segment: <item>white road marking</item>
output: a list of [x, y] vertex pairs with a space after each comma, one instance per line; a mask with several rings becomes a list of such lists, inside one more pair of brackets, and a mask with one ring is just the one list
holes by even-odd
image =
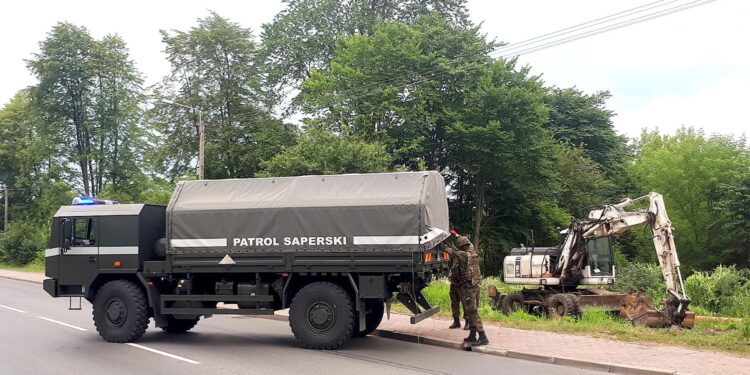
[[4, 308], [21, 313], [26, 313], [26, 311], [25, 311], [11, 307], [4, 305], [0, 304], [0, 307]]
[[81, 331], [87, 331], [87, 329], [76, 326], [62, 322], [48, 318], [40, 316], [38, 316], [38, 318], [51, 322], [61, 325], [71, 328]]
[[200, 362], [176, 355], [168, 353], [141, 345], [133, 343], [127, 343], [127, 345], [144, 350], [157, 354], [161, 355], [186, 362], [192, 364], [200, 364]]

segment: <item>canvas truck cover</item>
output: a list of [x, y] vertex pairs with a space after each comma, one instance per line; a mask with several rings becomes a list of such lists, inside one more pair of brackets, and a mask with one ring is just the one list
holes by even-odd
[[444, 179], [438, 172], [422, 172], [386, 173], [242, 179], [186, 181], [178, 183], [167, 210], [167, 234], [171, 254], [216, 252], [229, 253], [290, 251], [327, 252], [417, 251], [432, 248], [448, 236], [449, 219]]

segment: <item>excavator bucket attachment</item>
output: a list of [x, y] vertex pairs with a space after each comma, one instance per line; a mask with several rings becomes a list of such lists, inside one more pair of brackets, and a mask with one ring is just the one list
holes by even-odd
[[695, 313], [690, 311], [686, 312], [684, 317], [677, 322], [670, 318], [666, 309], [658, 310], [655, 308], [651, 298], [641, 292], [631, 291], [625, 297], [620, 313], [621, 317], [626, 319], [633, 323], [655, 328], [668, 327], [673, 325], [677, 325], [683, 328], [693, 328], [695, 319]]

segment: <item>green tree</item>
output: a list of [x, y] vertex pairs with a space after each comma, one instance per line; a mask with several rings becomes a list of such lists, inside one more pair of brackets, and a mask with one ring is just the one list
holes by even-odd
[[656, 132], [643, 132], [637, 146], [637, 156], [631, 170], [638, 185], [643, 191], [654, 191], [663, 193], [670, 217], [675, 227], [675, 240], [680, 258], [686, 269], [704, 270], [728, 260], [724, 252], [730, 245], [734, 233], [720, 229], [720, 223], [725, 222], [731, 213], [719, 209], [719, 190], [722, 185], [739, 186], [738, 176], [746, 175], [750, 164], [750, 156], [745, 148], [745, 140], [722, 136], [705, 136], [702, 131], [691, 128], [682, 128], [674, 135], [662, 135]]
[[[205, 124], [206, 140], [206, 178], [227, 178], [252, 177], [258, 172], [260, 163], [270, 158], [283, 148], [294, 143], [296, 128], [273, 118], [264, 105], [264, 94], [260, 87], [260, 71], [256, 61], [257, 49], [251, 31], [212, 12], [208, 17], [198, 20], [198, 25], [187, 31], [161, 32], [168, 59], [172, 67], [172, 71], [155, 90], [156, 102], [149, 115], [149, 121], [155, 128], [157, 135], [153, 141], [158, 147], [152, 159], [158, 171], [166, 174], [172, 179], [191, 173], [198, 149], [199, 112]], [[192, 107], [188, 111], [183, 107], [165, 103], [164, 99]]]
[[381, 0], [285, 0], [287, 7], [275, 16], [273, 21], [263, 25], [263, 55], [266, 62], [268, 78], [267, 84], [277, 89], [299, 88], [301, 83], [312, 76], [313, 70], [327, 70], [335, 54], [337, 40], [353, 35], [370, 35], [381, 21], [393, 21], [410, 24], [420, 16], [434, 11], [455, 25], [470, 26], [464, 0], [407, 0], [403, 1]]
[[109, 35], [98, 41], [92, 38], [85, 28], [66, 23], [58, 23], [40, 44], [40, 51], [27, 65], [40, 82], [31, 91], [45, 129], [46, 141], [56, 144], [70, 163], [77, 165], [80, 173], [74, 186], [81, 187], [85, 195], [98, 195], [107, 184], [113, 184], [115, 189], [120, 182], [138, 173], [137, 156], [143, 153], [141, 149], [143, 137], [140, 132], [141, 77], [130, 58], [126, 45], [119, 36]]
[[344, 135], [337, 134], [327, 130], [322, 130], [311, 127], [302, 137], [297, 145], [286, 149], [268, 161], [263, 163], [263, 176], [290, 176], [353, 173], [361, 173], [384, 172], [389, 171], [391, 158], [386, 151], [384, 145], [377, 143], [370, 143]]
[[549, 185], [555, 175], [552, 162], [556, 145], [551, 135], [543, 126], [547, 118], [548, 109], [544, 103], [545, 92], [539, 77], [529, 75], [529, 67], [517, 69], [514, 61], [500, 60], [486, 67], [476, 86], [468, 95], [462, 115], [459, 120], [449, 125], [447, 132], [447, 143], [451, 145], [449, 153], [449, 170], [460, 177], [465, 184], [457, 187], [459, 197], [465, 199], [463, 210], [473, 209], [473, 242], [481, 252], [483, 248], [480, 241], [483, 228], [509, 221], [519, 222], [518, 217], [525, 215], [534, 204], [548, 197]]
[[603, 91], [588, 95], [574, 88], [567, 88], [563, 89], [554, 87], [549, 89], [544, 101], [550, 108], [549, 119], [546, 126], [550, 129], [557, 140], [562, 141], [583, 149], [585, 155], [596, 163], [609, 174], [622, 173], [624, 168], [624, 161], [627, 160], [628, 152], [626, 138], [615, 131], [612, 121], [613, 112], [606, 108], [606, 100], [611, 97], [609, 92]]
[[46, 222], [59, 205], [69, 203], [71, 198], [71, 187], [65, 182], [69, 177], [71, 172], [66, 166], [66, 159], [59, 156], [59, 145], [55, 142], [50, 142], [51, 137], [47, 134], [41, 120], [39, 111], [33, 106], [27, 90], [22, 90], [6, 105], [0, 111], [0, 180], [10, 187], [9, 202], [10, 211], [9, 216], [11, 221], [22, 220], [39, 223]]
[[718, 201], [716, 207], [723, 219], [716, 228], [726, 233], [731, 233], [730, 242], [723, 255], [728, 262], [744, 268], [750, 266], [750, 171], [745, 171], [741, 175], [736, 177], [736, 184], [731, 184], [723, 183], [718, 186]]
[[393, 22], [376, 25], [371, 35], [354, 35], [339, 41], [329, 70], [315, 70], [303, 86], [301, 100], [303, 110], [336, 131], [347, 130], [352, 135], [366, 140], [383, 142], [394, 156], [396, 164], [411, 169], [443, 169], [446, 165], [445, 128], [453, 123], [464, 106], [465, 93], [481, 69], [481, 65], [492, 61], [487, 55], [494, 45], [485, 41], [476, 28], [467, 29], [447, 23], [442, 17], [433, 14], [417, 18], [411, 26]]
[[58, 23], [40, 44], [40, 52], [27, 64], [39, 82], [31, 92], [45, 123], [49, 126], [49, 134], [66, 146], [64, 150], [69, 160], [79, 166], [81, 182], [84, 193], [88, 195], [96, 193], [91, 183], [94, 179], [91, 174], [92, 154], [92, 134], [94, 130], [90, 120], [90, 114], [93, 100], [92, 95], [94, 74], [91, 55], [95, 42], [86, 29], [69, 23]]

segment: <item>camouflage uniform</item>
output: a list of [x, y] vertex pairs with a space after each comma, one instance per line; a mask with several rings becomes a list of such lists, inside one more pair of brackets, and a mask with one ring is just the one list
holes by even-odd
[[[468, 324], [469, 319], [465, 302], [461, 297], [462, 287], [461, 288], [462, 282], [460, 272], [460, 270], [457, 270], [459, 263], [456, 259], [455, 253], [459, 251], [454, 248], [449, 253], [453, 254], [453, 261], [449, 277], [450, 285], [450, 291], [449, 293], [451, 304], [452, 315], [454, 322], [459, 322], [461, 313], [461, 309], [460, 307], [463, 303], [464, 317], [467, 323], [467, 327], [464, 329], [469, 329]], [[475, 299], [478, 309], [479, 307], [479, 302], [480, 288], [477, 288]], [[474, 247], [470, 246], [469, 252], [475, 253]]]
[[[459, 281], [461, 300], [465, 310], [471, 332], [469, 336], [464, 341], [472, 345], [485, 345], [489, 343], [485, 334], [482, 322], [478, 312], [478, 298], [482, 280], [481, 271], [479, 265], [479, 257], [470, 241], [465, 237], [460, 237], [453, 242], [459, 249], [455, 249], [452, 245], [450, 252], [456, 265], [451, 271], [456, 273], [455, 278]], [[476, 337], [477, 333], [479, 333], [479, 338]]]
[[[453, 258], [450, 275], [449, 274], [450, 288], [450, 296], [452, 315], [454, 322], [459, 322], [461, 313], [460, 308], [461, 303], [460, 272], [455, 269], [459, 266], [454, 256]], [[468, 320], [468, 317], [464, 313], [464, 318]], [[465, 312], [465, 306], [464, 309]]]
[[483, 331], [483, 325], [480, 317], [478, 313], [478, 308], [479, 296], [482, 279], [479, 263], [479, 257], [474, 249], [473, 245], [469, 243], [468, 248], [460, 258], [460, 264], [462, 281], [461, 286], [461, 297], [464, 308], [465, 315], [467, 315], [470, 329], [479, 331]]

